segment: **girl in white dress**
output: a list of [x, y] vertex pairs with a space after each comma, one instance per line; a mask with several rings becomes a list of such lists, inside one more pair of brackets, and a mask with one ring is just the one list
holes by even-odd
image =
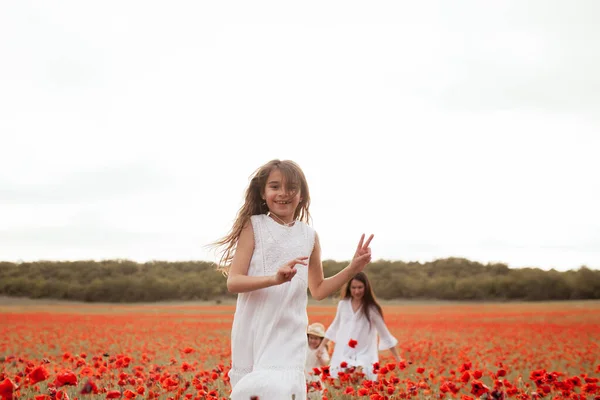
[[[320, 347], [325, 335], [325, 328], [323, 324], [319, 323], [312, 323], [307, 330], [307, 336], [308, 342], [305, 367], [305, 373], [308, 386], [308, 398], [312, 400], [315, 399], [322, 400], [323, 391], [320, 385], [320, 374], [316, 374], [314, 371], [315, 368], [319, 369], [324, 366], [328, 365], [330, 358], [328, 353], [324, 347]], [[312, 386], [317, 382], [319, 382], [316, 387]]]
[[[337, 312], [333, 322], [326, 332], [322, 347], [326, 346], [328, 341], [334, 341], [335, 345], [331, 360], [330, 373], [333, 378], [337, 378], [339, 372], [352, 367], [360, 367], [368, 380], [377, 380], [377, 375], [373, 370], [373, 364], [379, 361], [378, 350], [384, 350], [389, 349], [396, 362], [401, 362], [395, 347], [399, 341], [391, 335], [384, 321], [381, 307], [376, 300], [365, 272], [360, 272], [343, 288], [341, 294], [342, 300], [338, 303]], [[342, 362], [347, 364], [347, 368], [341, 367]]]
[[229, 375], [232, 388], [231, 400], [247, 400], [254, 396], [264, 400], [306, 399], [306, 384], [304, 371], [307, 345], [306, 329], [308, 324], [307, 309], [307, 287], [316, 300], [324, 299], [365, 268], [371, 259], [370, 244], [373, 234], [367, 239], [362, 235], [351, 263], [336, 275], [324, 279], [318, 235], [308, 226], [310, 198], [305, 175], [297, 164], [291, 161], [273, 160], [262, 166], [253, 174], [245, 195], [245, 201], [239, 211], [229, 234], [214, 244], [222, 249], [219, 267], [227, 273], [227, 286], [229, 291], [238, 295], [231, 336], [232, 365]]

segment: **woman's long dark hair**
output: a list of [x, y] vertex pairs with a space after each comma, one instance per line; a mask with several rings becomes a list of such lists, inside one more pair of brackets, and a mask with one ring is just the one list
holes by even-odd
[[364, 294], [362, 300], [362, 311], [369, 322], [369, 326], [371, 326], [370, 311], [371, 307], [374, 307], [383, 319], [383, 312], [381, 306], [378, 304], [367, 276], [364, 272], [359, 272], [342, 288], [341, 293], [341, 299], [349, 299], [352, 297], [350, 288], [353, 280], [356, 280], [363, 283], [364, 287]]

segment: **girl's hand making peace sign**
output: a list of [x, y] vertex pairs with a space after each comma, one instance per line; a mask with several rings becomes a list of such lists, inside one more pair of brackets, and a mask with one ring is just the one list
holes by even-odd
[[278, 269], [277, 273], [274, 275], [274, 279], [275, 285], [279, 285], [283, 283], [288, 282], [294, 277], [297, 271], [295, 266], [298, 264], [305, 265], [305, 267], [308, 263], [308, 257], [299, 257], [295, 259], [288, 262]]
[[364, 242], [365, 234], [362, 234], [361, 238], [357, 247], [357, 249], [351, 262], [350, 267], [353, 271], [355, 273], [361, 272], [371, 260], [371, 250], [369, 246], [371, 241], [375, 235], [371, 234], [366, 242]]

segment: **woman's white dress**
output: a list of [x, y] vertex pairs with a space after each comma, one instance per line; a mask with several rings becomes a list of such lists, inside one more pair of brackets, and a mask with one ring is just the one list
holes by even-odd
[[[385, 350], [394, 347], [399, 341], [390, 333], [381, 316], [373, 306], [370, 311], [371, 327], [361, 308], [354, 312], [350, 299], [343, 299], [338, 303], [337, 312], [333, 322], [326, 332], [325, 337], [336, 343], [330, 365], [330, 373], [333, 378], [337, 378], [341, 363], [345, 361], [349, 366], [362, 367], [367, 379], [376, 380], [377, 376], [373, 371], [373, 364], [379, 361], [378, 350]], [[354, 348], [350, 347], [349, 343], [351, 339], [357, 342]]]
[[[231, 400], [247, 400], [256, 395], [262, 400], [278, 400], [291, 399], [302, 400], [306, 399], [305, 365], [307, 342], [306, 330], [308, 325], [307, 306], [308, 266], [297, 265], [297, 273], [290, 282], [238, 295], [231, 336], [232, 366], [229, 375], [232, 387]], [[298, 221], [291, 227], [280, 225], [265, 214], [252, 216], [251, 221], [254, 234], [254, 251], [248, 271], [248, 276], [265, 276], [274, 275], [281, 266], [297, 257], [310, 256], [313, 250], [315, 237], [314, 230], [303, 222]]]

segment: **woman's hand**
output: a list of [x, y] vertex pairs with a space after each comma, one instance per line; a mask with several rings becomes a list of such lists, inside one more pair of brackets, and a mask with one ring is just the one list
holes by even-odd
[[372, 239], [375, 235], [371, 234], [366, 242], [364, 242], [365, 235], [363, 234], [360, 240], [353, 258], [351, 262], [350, 267], [353, 271], [355, 273], [361, 272], [371, 260], [371, 250], [369, 246]]
[[308, 263], [308, 257], [299, 257], [295, 259], [288, 262], [278, 269], [277, 273], [274, 275], [274, 279], [275, 285], [279, 285], [290, 281], [295, 275], [297, 271], [295, 266], [299, 264], [306, 266]]
[[401, 362], [401, 359], [395, 347], [395, 346], [389, 349], [392, 354], [393, 357], [396, 362], [399, 363]]

